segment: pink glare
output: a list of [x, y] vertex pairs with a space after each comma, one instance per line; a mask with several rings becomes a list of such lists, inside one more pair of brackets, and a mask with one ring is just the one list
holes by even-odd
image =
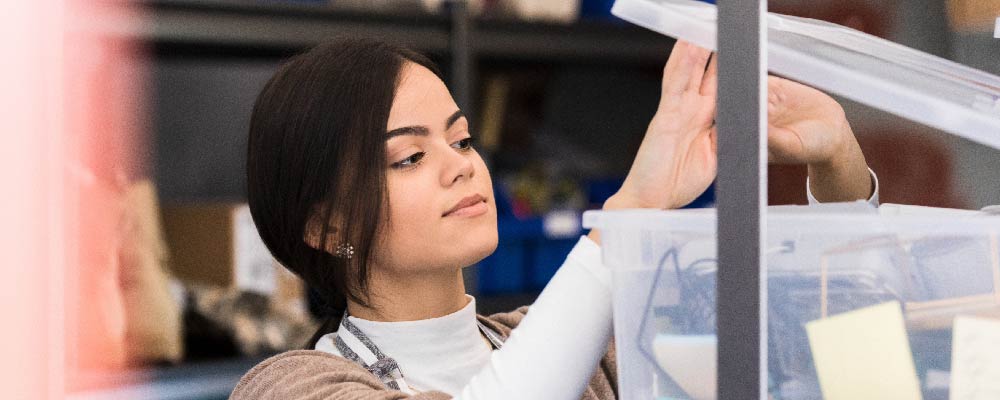
[[141, 162], [136, 156], [144, 131], [142, 55], [132, 37], [141, 22], [134, 11], [124, 9], [124, 3], [77, 0], [58, 0], [38, 2], [8, 1], [0, 10], [0, 99], [2, 143], [0, 147], [0, 182], [4, 186], [0, 202], [0, 253], [5, 255], [0, 273], [0, 320], [6, 326], [0, 330], [0, 352], [6, 360], [0, 367], [0, 382], [4, 398], [29, 399], [63, 398], [100, 375], [119, 371], [125, 366], [121, 340], [123, 319], [116, 280], [117, 227], [122, 193], [116, 185], [138, 173]]

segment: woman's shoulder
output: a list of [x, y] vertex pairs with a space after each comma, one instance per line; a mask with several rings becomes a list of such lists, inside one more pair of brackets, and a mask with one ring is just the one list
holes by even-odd
[[336, 383], [346, 383], [359, 384], [375, 389], [383, 387], [382, 383], [362, 367], [342, 357], [315, 350], [294, 350], [275, 355], [259, 363], [243, 376], [229, 399], [284, 399], [315, 398], [319, 395], [324, 398], [332, 390], [336, 390]]
[[259, 363], [250, 370], [244, 377], [252, 377], [266, 372], [277, 371], [295, 370], [300, 368], [323, 367], [340, 367], [365, 371], [362, 367], [342, 357], [325, 352], [316, 350], [291, 350], [270, 357]]

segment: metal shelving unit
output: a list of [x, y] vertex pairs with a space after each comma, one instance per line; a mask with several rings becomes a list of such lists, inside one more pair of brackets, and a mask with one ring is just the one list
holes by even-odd
[[718, 159], [728, 161], [719, 163], [717, 186], [717, 234], [718, 263], [730, 268], [720, 268], [717, 275], [717, 395], [723, 400], [768, 398], [767, 371], [767, 293], [766, 254], [761, 251], [767, 241], [767, 56], [767, 0], [720, 0], [718, 4], [717, 41], [719, 49], [718, 102]]
[[174, 52], [195, 52], [206, 49], [228, 49], [242, 52], [291, 53], [333, 38], [346, 36], [373, 37], [403, 45], [419, 51], [447, 56], [450, 63], [452, 92], [469, 117], [474, 117], [473, 100], [477, 81], [474, 71], [478, 61], [490, 59], [528, 59], [537, 61], [629, 64], [662, 63], [670, 52], [674, 40], [631, 25], [597, 21], [587, 21], [570, 24], [540, 23], [490, 19], [479, 20], [470, 16], [463, 2], [453, 2], [446, 14], [432, 14], [416, 10], [376, 14], [315, 4], [250, 4], [219, 1], [160, 0], [147, 3], [151, 18], [149, 26], [135, 33], [141, 40], [169, 49], [159, 55], [169, 55]]

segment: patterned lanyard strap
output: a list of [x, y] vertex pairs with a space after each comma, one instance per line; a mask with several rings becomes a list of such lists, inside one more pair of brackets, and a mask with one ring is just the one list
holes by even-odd
[[[339, 352], [346, 358], [360, 365], [377, 377], [389, 388], [402, 391], [408, 394], [417, 393], [406, 384], [403, 374], [395, 360], [382, 352], [357, 326], [350, 322], [346, 313], [341, 321], [340, 326], [335, 340], [335, 344]], [[505, 338], [492, 329], [477, 321], [477, 325], [482, 333], [491, 343], [494, 349], [501, 349]]]

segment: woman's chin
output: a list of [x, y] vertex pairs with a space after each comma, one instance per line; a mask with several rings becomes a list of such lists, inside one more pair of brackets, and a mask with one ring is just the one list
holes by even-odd
[[481, 261], [491, 255], [496, 249], [498, 245], [497, 236], [495, 232], [491, 237], [477, 237], [477, 243], [468, 243], [467, 246], [463, 251], [463, 261], [460, 265], [467, 266], [471, 266]]

